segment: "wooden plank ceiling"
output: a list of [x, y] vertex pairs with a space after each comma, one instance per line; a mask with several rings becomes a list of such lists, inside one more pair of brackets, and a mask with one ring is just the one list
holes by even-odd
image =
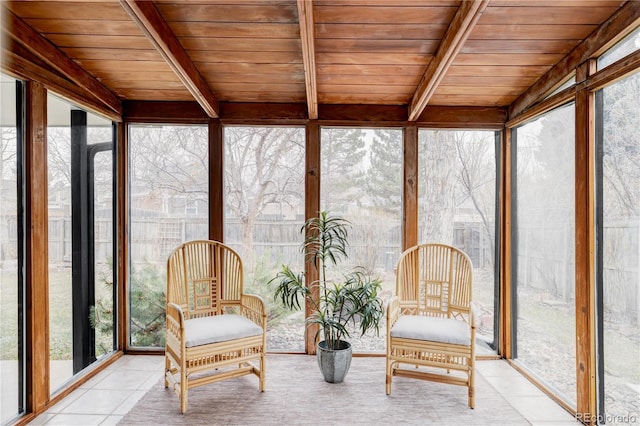
[[[626, 3], [620, 0], [278, 0], [146, 1], [124, 0], [120, 1], [3, 1], [9, 15], [24, 22], [76, 63], [121, 100], [198, 101], [209, 116], [217, 117], [221, 103], [289, 103], [306, 104], [310, 118], [317, 118], [318, 104], [407, 105], [409, 119], [415, 119], [426, 106], [508, 106]], [[25, 37], [9, 29], [9, 36], [26, 45]]]

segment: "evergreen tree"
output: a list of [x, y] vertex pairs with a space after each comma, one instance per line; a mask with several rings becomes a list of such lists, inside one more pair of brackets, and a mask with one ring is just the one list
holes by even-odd
[[364, 137], [364, 132], [360, 129], [332, 128], [323, 130], [321, 137], [322, 141], [321, 154], [321, 188], [323, 204], [323, 210], [330, 211], [335, 214], [345, 214], [348, 205], [353, 205], [353, 200], [360, 200], [365, 176], [365, 169], [366, 147]]
[[147, 263], [136, 269], [132, 265], [131, 274], [130, 305], [131, 309], [131, 345], [136, 346], [165, 346], [165, 328], [166, 288], [157, 284], [166, 282], [166, 276], [152, 264]]
[[[527, 196], [518, 201], [526, 204], [528, 212], [527, 216], [535, 220], [538, 225], [545, 225], [551, 222], [560, 223], [573, 223], [575, 204], [574, 206], [575, 154], [575, 108], [573, 104], [555, 110], [538, 119], [541, 126], [535, 142], [535, 149], [529, 153], [519, 151], [518, 166], [518, 173], [521, 160], [527, 161], [526, 156], [531, 155], [535, 165], [525, 176], [523, 180], [527, 185]], [[522, 177], [519, 172], [518, 178]]]
[[403, 142], [402, 132], [394, 129], [375, 129], [373, 141], [371, 148], [370, 166], [367, 172], [366, 186], [368, 194], [371, 198], [373, 206], [385, 213], [396, 214], [401, 207], [402, 200]]
[[[166, 282], [166, 278], [157, 267], [148, 262], [138, 267], [132, 266], [130, 283], [131, 287], [130, 298], [131, 320], [131, 345], [136, 346], [144, 346], [162, 347], [165, 343], [165, 316], [166, 300], [165, 287], [160, 288], [158, 283]], [[113, 347], [114, 320], [113, 316], [114, 312], [112, 292], [113, 286], [113, 262], [109, 257], [107, 270], [101, 273], [98, 284], [104, 285], [106, 290], [105, 294], [97, 299], [95, 305], [91, 307], [90, 318], [90, 323], [96, 332], [96, 354], [101, 355], [109, 353]]]

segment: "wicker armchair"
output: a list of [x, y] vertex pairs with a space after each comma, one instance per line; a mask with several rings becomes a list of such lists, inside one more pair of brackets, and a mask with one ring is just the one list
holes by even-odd
[[[259, 377], [259, 390], [263, 392], [265, 381], [266, 312], [264, 301], [257, 296], [243, 293], [243, 276], [242, 261], [236, 252], [219, 242], [202, 240], [183, 243], [169, 255], [167, 270], [166, 344], [165, 359], [165, 388], [171, 385], [180, 398], [181, 414], [187, 411], [188, 389], [214, 382], [249, 374], [254, 374]], [[258, 367], [251, 361], [259, 361]]]
[[[440, 244], [423, 244], [409, 249], [402, 253], [397, 266], [396, 294], [390, 300], [387, 306], [386, 394], [391, 394], [392, 376], [405, 377], [468, 386], [468, 406], [473, 409], [475, 402], [474, 391], [475, 335], [474, 319], [471, 309], [472, 281], [472, 265], [466, 254], [456, 248]], [[446, 373], [440, 370], [426, 367], [446, 368]], [[413, 366], [411, 368], [401, 368], [401, 364]], [[452, 375], [451, 369], [460, 373]]]

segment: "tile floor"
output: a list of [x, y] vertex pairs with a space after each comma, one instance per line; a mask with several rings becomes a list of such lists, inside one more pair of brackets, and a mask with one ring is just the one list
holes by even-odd
[[116, 425], [120, 420], [162, 376], [164, 365], [164, 356], [139, 356], [125, 355], [70, 394], [57, 404], [36, 418], [30, 425]]
[[505, 361], [498, 360], [492, 361], [483, 360], [476, 363], [476, 371], [480, 374], [528, 421], [533, 425], [545, 426], [577, 425], [581, 424], [569, 413], [554, 401], [548, 397], [527, 379], [514, 369]]
[[[164, 358], [160, 356], [125, 355], [30, 423], [32, 425], [115, 425], [162, 376]], [[477, 361], [477, 371], [533, 425], [544, 426], [578, 424], [572, 416], [512, 368], [504, 361]]]

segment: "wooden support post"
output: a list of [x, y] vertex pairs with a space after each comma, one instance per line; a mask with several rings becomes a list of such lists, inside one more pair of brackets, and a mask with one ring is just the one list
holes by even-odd
[[418, 244], [418, 138], [418, 127], [409, 125], [404, 128], [403, 135], [403, 159], [404, 163], [403, 172], [402, 224], [402, 249], [403, 251]]
[[499, 353], [508, 359], [512, 359], [512, 314], [513, 310], [512, 299], [512, 286], [515, 281], [512, 276], [511, 261], [512, 250], [511, 246], [512, 218], [512, 196], [511, 185], [512, 175], [511, 158], [512, 154], [511, 147], [511, 128], [505, 128], [502, 133], [500, 156], [500, 189], [499, 193], [500, 201], [500, 284], [500, 330], [498, 346]]
[[[305, 188], [305, 221], [318, 215], [320, 208], [321, 146], [321, 128], [316, 120], [309, 122], [306, 126], [305, 138], [306, 142], [306, 147], [305, 151], [306, 159]], [[305, 352], [309, 354], [316, 354], [316, 341], [315, 336], [318, 329], [317, 324], [306, 328], [305, 339]], [[305, 261], [306, 286], [308, 286], [319, 278], [318, 270], [312, 262]], [[307, 304], [305, 307], [305, 318], [313, 314], [313, 308]], [[311, 297], [315, 298], [319, 297], [319, 292], [316, 286]]]
[[49, 340], [48, 267], [48, 188], [47, 165], [47, 92], [43, 85], [29, 80], [25, 85], [26, 89], [25, 166], [26, 191], [25, 195], [26, 249], [25, 263], [26, 275], [26, 313], [27, 317], [26, 354], [27, 372], [26, 376], [27, 396], [26, 412], [38, 413], [45, 407], [50, 397], [49, 380]]
[[209, 122], [208, 140], [209, 150], [209, 239], [217, 241], [224, 242], [224, 207], [223, 203], [224, 185], [224, 147], [223, 128], [219, 119], [211, 119]]
[[575, 123], [575, 273], [576, 339], [577, 403], [577, 413], [588, 419], [596, 419], [597, 410], [596, 399], [595, 303], [595, 179], [594, 175], [595, 159], [594, 117], [595, 107], [594, 93], [583, 84], [597, 69], [596, 60], [591, 59], [580, 65], [576, 71], [576, 83], [580, 89], [576, 92]]
[[117, 349], [126, 349], [129, 345], [128, 334], [129, 326], [128, 322], [129, 292], [129, 188], [129, 168], [129, 146], [128, 123], [119, 123], [116, 127], [116, 140], [114, 144], [116, 152], [116, 175], [117, 224], [116, 228], [117, 236], [117, 275], [116, 282], [118, 287], [117, 306]]

